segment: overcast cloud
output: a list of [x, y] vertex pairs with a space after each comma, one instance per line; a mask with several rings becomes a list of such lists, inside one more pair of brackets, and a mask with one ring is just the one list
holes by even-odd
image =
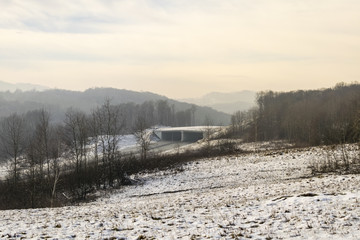
[[271, 0], [208, 0], [196, 1], [174, 0], [126, 0], [40, 1], [0, 0], [0, 77], [2, 81], [34, 83], [60, 88], [81, 90], [91, 87], [98, 87], [102, 86], [150, 91], [173, 97], [186, 97], [200, 95], [210, 91], [263, 90], [267, 89], [280, 90], [289, 90], [301, 88], [310, 88], [329, 87], [340, 81], [348, 82], [359, 81], [360, 45], [360, 2], [353, 0]]

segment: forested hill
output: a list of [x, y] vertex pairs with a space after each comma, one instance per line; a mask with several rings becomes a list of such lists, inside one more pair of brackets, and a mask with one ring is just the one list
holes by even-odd
[[[8, 116], [13, 113], [24, 113], [43, 108], [50, 112], [54, 121], [63, 121], [66, 110], [71, 107], [88, 113], [92, 110], [101, 105], [108, 99], [113, 105], [126, 104], [130, 108], [131, 106], [135, 107], [146, 102], [152, 102], [155, 104], [159, 101], [165, 102], [170, 109], [178, 115], [184, 115], [189, 114], [190, 109], [194, 109], [193, 105], [173, 100], [163, 96], [148, 92], [138, 92], [126, 90], [110, 88], [93, 88], [82, 92], [56, 89], [41, 91], [32, 91], [0, 92], [0, 117]], [[208, 107], [195, 106], [195, 118], [191, 124], [204, 124], [204, 122], [210, 120], [210, 123], [226, 125], [230, 123], [230, 115], [220, 112]]]
[[[360, 84], [356, 83], [352, 84], [345, 84], [341, 83], [332, 88], [315, 90], [284, 92], [262, 92], [258, 94], [257, 99], [258, 108], [250, 112], [233, 114], [232, 121], [234, 126], [234, 132], [239, 131], [246, 131], [248, 139], [255, 140], [265, 140], [284, 139], [293, 142], [303, 143], [311, 145], [328, 144], [334, 144], [360, 141]], [[246, 122], [246, 128], [242, 127]]]

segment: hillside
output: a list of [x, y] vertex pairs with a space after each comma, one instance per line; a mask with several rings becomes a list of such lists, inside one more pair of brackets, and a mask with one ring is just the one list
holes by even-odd
[[[84, 92], [54, 89], [42, 91], [28, 91], [4, 92], [0, 92], [0, 117], [7, 116], [14, 112], [23, 113], [27, 111], [34, 110], [41, 108], [45, 108], [50, 111], [54, 119], [60, 121], [63, 119], [64, 113], [70, 107], [81, 110], [87, 113], [103, 103], [106, 99], [110, 99], [112, 104], [132, 103], [141, 104], [147, 101], [154, 101], [163, 100], [167, 101], [170, 106], [174, 105], [174, 110], [179, 111], [183, 111], [192, 107], [192, 104], [176, 101], [163, 96], [148, 92], [138, 92], [121, 89], [107, 88], [95, 88], [93, 89], [89, 89]], [[230, 120], [230, 115], [217, 111], [208, 107], [203, 107], [197, 106], [196, 109], [195, 120], [195, 124], [200, 125], [204, 123], [206, 119], [210, 119], [214, 124], [223, 125], [229, 124]]]
[[0, 237], [6, 239], [37, 239], [41, 238], [64, 239], [235, 239], [359, 239], [360, 193], [360, 175], [342, 175], [326, 174], [319, 176], [310, 176], [308, 165], [323, 158], [327, 154], [320, 148], [314, 148], [258, 152], [261, 147], [249, 144], [248, 148], [256, 148], [257, 152], [236, 156], [204, 159], [189, 163], [179, 168], [159, 172], [139, 174], [131, 177], [139, 183], [137, 185], [124, 187], [107, 197], [102, 197], [94, 202], [57, 208], [0, 211]]

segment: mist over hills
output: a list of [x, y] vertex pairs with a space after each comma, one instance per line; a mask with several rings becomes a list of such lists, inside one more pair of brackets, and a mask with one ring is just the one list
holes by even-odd
[[202, 97], [198, 98], [194, 98], [180, 99], [182, 101], [194, 104], [201, 106], [207, 106], [212, 108], [216, 110], [231, 114], [237, 111], [241, 110], [241, 111], [250, 109], [256, 105], [255, 101], [256, 97], [256, 92], [244, 90], [245, 91], [226, 93], [214, 92], [207, 94]]
[[18, 90], [23, 91], [29, 91], [34, 90], [41, 91], [49, 89], [50, 88], [45, 86], [32, 84], [24, 83], [15, 83], [15, 84], [2, 81], [0, 81], [0, 91], [8, 91], [13, 92]]
[[[178, 101], [170, 99], [164, 96], [148, 92], [139, 92], [127, 90], [110, 88], [93, 88], [82, 92], [80, 91], [75, 91], [54, 89], [39, 91], [34, 90], [30, 91], [0, 92], [0, 117], [7, 116], [15, 112], [20, 113], [24, 113], [28, 111], [44, 108], [50, 112], [54, 121], [63, 121], [66, 110], [71, 107], [88, 113], [92, 110], [104, 103], [105, 99], [109, 99], [113, 105], [128, 103], [141, 104], [148, 101], [153, 101], [164, 100], [177, 111], [184, 111], [191, 108], [193, 104]], [[206, 120], [210, 120], [215, 125], [228, 125], [230, 122], [230, 115], [223, 112], [217, 111], [209, 107], [196, 106], [195, 119], [195, 125], [202, 125]]]

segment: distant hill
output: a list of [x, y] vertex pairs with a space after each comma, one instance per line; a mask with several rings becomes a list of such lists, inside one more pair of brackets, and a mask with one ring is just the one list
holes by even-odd
[[[146, 101], [166, 100], [177, 111], [182, 111], [191, 108], [193, 104], [173, 100], [163, 96], [148, 92], [139, 92], [120, 89], [108, 88], [93, 88], [82, 92], [80, 91], [74, 91], [54, 89], [41, 91], [26, 91], [4, 92], [0, 92], [0, 117], [7, 116], [14, 112], [23, 113], [30, 110], [35, 110], [41, 108], [45, 108], [50, 111], [55, 121], [62, 121], [66, 110], [71, 107], [81, 110], [88, 113], [92, 110], [104, 103], [105, 99], [110, 99], [112, 104], [133, 103], [140, 104]], [[230, 115], [213, 109], [208, 107], [204, 107], [197, 106], [195, 116], [195, 124], [201, 125], [209, 118], [213, 124], [222, 125], [228, 125], [230, 122]]]
[[0, 81], [0, 91], [8, 91], [13, 92], [18, 90], [23, 91], [29, 91], [34, 90], [41, 91], [49, 89], [48, 87], [44, 86], [31, 84], [23, 83], [15, 83], [15, 84], [2, 81]]
[[255, 106], [256, 93], [252, 91], [241, 91], [239, 92], [226, 93], [222, 93], [216, 92], [210, 93], [200, 98], [196, 98], [180, 99], [182, 101], [202, 106], [207, 106], [212, 108], [216, 110], [231, 114], [239, 110], [247, 110]]

